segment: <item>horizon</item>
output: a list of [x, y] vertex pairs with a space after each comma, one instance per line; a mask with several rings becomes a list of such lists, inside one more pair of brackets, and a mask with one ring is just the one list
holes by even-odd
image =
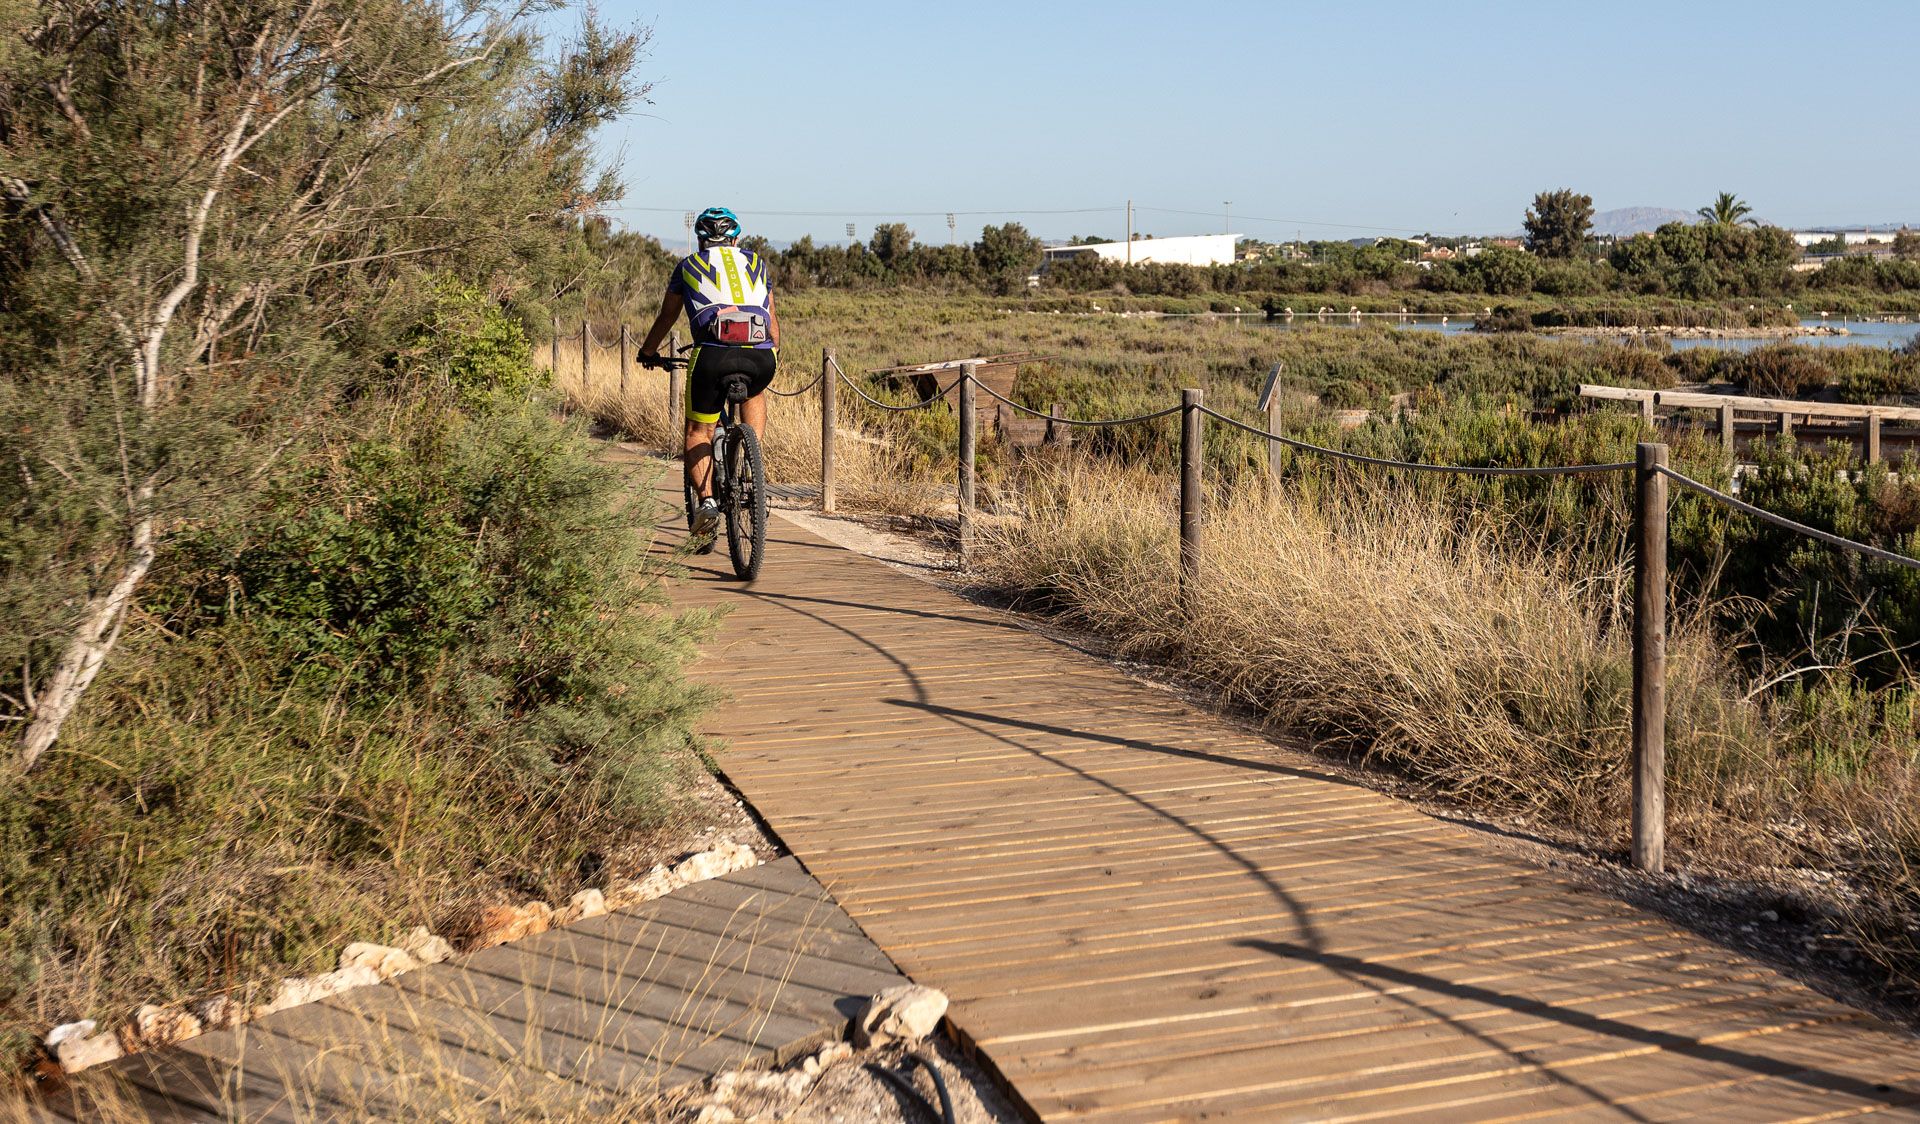
[[[796, 8], [748, 2], [730, 9], [725, 55], [715, 59], [712, 19], [687, 9], [658, 12], [636, 0], [610, 0], [599, 13], [612, 26], [651, 25], [654, 35], [640, 73], [656, 83], [651, 100], [609, 128], [600, 150], [628, 188], [606, 215], [672, 245], [684, 239], [683, 212], [718, 203], [735, 209], [751, 234], [845, 244], [848, 221], [864, 241], [877, 223], [905, 221], [921, 242], [959, 241], [973, 241], [982, 226], [1015, 220], [1049, 242], [1084, 235], [1124, 239], [1126, 199], [1135, 200], [1134, 232], [1165, 237], [1225, 231], [1274, 242], [1414, 234], [1499, 236], [1517, 231], [1535, 192], [1567, 187], [1593, 197], [1596, 212], [1642, 207], [1688, 211], [1733, 190], [1765, 221], [1798, 229], [1912, 221], [1920, 193], [1920, 138], [1895, 64], [1834, 66], [1821, 38], [1801, 34], [1798, 10], [1783, 3], [1683, 10], [1637, 1], [1600, 10], [1537, 11], [1501, 0], [1448, 8], [1376, 2], [1365, 16], [1310, 7], [1226, 4], [1208, 21], [1169, 20], [1156, 5], [1118, 3], [1092, 22], [1049, 8], [990, 3], [960, 11], [918, 11], [860, 2], [837, 6], [830, 20]], [[1822, 19], [1896, 44], [1920, 27], [1920, 11], [1868, 2]], [[570, 37], [579, 15], [567, 10], [547, 21], [550, 35]], [[688, 154], [667, 164], [647, 158], [653, 151]], [[1543, 126], [1513, 105], [1558, 117]], [[1345, 44], [1350, 50], [1297, 49], [1300, 44]], [[778, 182], [749, 184], [757, 168]]]

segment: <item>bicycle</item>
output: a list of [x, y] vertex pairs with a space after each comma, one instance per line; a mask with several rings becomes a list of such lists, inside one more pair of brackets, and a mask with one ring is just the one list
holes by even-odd
[[[710, 465], [712, 494], [724, 517], [730, 559], [738, 579], [752, 582], [759, 574], [763, 560], [768, 512], [768, 496], [763, 454], [758, 436], [749, 424], [735, 418], [735, 412], [751, 395], [751, 379], [746, 373], [734, 372], [720, 375], [723, 398], [712, 441]], [[683, 486], [687, 524], [691, 531], [699, 497], [688, 470]], [[665, 369], [688, 366], [689, 361], [681, 357], [641, 357], [643, 365]], [[697, 553], [709, 553], [716, 544], [713, 539], [696, 547]], [[683, 352], [693, 350], [691, 345], [679, 349]]]

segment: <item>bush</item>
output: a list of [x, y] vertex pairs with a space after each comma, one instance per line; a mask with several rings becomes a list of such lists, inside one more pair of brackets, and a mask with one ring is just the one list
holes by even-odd
[[700, 622], [663, 614], [641, 536], [649, 515], [580, 439], [534, 405], [504, 403], [470, 414], [441, 401], [398, 410], [393, 421], [267, 491], [240, 519], [190, 532], [156, 565], [150, 611], [55, 751], [0, 801], [0, 1032], [20, 1036], [81, 1014], [119, 1018], [129, 1006], [326, 966], [344, 940], [385, 938], [421, 922], [455, 933], [476, 904], [501, 897], [563, 899], [670, 811], [677, 779], [695, 767], [693, 723], [706, 697], [681, 676]]
[[481, 291], [447, 276], [434, 282], [421, 322], [406, 335], [406, 349], [397, 358], [404, 372], [439, 378], [470, 403], [497, 394], [524, 398], [538, 383], [540, 376], [532, 362], [531, 345], [522, 324]]
[[1808, 355], [1806, 349], [1788, 345], [1775, 345], [1755, 349], [1742, 355], [1732, 367], [1731, 380], [1744, 387], [1749, 394], [1762, 397], [1799, 397], [1825, 388], [1829, 377], [1828, 369]]

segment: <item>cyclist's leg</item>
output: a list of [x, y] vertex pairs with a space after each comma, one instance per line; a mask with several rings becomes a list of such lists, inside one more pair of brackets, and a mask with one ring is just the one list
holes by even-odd
[[753, 356], [753, 363], [756, 368], [752, 383], [752, 396], [744, 403], [743, 420], [764, 440], [767, 433], [766, 420], [768, 405], [765, 390], [775, 377], [777, 362], [777, 353], [770, 349], [758, 349]]
[[685, 478], [700, 498], [709, 498], [712, 494], [712, 442], [714, 426], [718, 419], [721, 402], [721, 393], [715, 371], [701, 371], [700, 357], [705, 348], [696, 348], [692, 353], [686, 376], [687, 396], [684, 404], [686, 420], [683, 451]]

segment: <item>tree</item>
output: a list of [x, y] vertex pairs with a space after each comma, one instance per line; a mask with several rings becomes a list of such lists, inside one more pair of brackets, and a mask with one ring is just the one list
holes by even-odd
[[1909, 228], [1903, 227], [1894, 234], [1892, 245], [1895, 256], [1904, 260], [1920, 260], [1920, 233]]
[[869, 250], [889, 269], [898, 268], [911, 251], [914, 241], [914, 233], [903, 222], [877, 225], [869, 242]]
[[645, 37], [606, 34], [589, 22], [572, 52], [543, 66], [527, 7], [507, 15], [416, 0], [52, 0], [0, 14], [0, 349], [10, 360], [0, 374], [0, 460], [15, 468], [0, 479], [0, 686], [19, 712], [19, 767], [29, 768], [54, 742], [114, 648], [144, 580], [170, 535], [256, 482], [287, 450], [320, 426], [349, 359], [419, 305], [406, 297], [436, 267], [500, 281], [490, 295], [498, 300], [570, 231], [617, 183], [591, 175], [590, 131], [643, 93], [627, 78]]
[[1716, 227], [1731, 227], [1742, 224], [1757, 225], [1757, 221], [1750, 218], [1753, 208], [1730, 192], [1721, 192], [1710, 205], [1699, 208], [1696, 213], [1704, 221]]
[[1529, 291], [1538, 275], [1539, 267], [1537, 259], [1523, 251], [1499, 246], [1490, 246], [1469, 260], [1471, 272], [1480, 280], [1480, 291], [1492, 294], [1519, 295]]
[[1042, 243], [1018, 223], [1008, 223], [997, 227], [991, 226], [983, 228], [981, 239], [974, 245], [974, 254], [979, 268], [988, 283], [995, 291], [1003, 294], [1024, 287], [1027, 278], [1044, 258]]
[[1524, 219], [1528, 249], [1537, 255], [1547, 258], [1571, 258], [1584, 253], [1590, 241], [1593, 204], [1590, 195], [1574, 193], [1570, 188], [1538, 193]]

